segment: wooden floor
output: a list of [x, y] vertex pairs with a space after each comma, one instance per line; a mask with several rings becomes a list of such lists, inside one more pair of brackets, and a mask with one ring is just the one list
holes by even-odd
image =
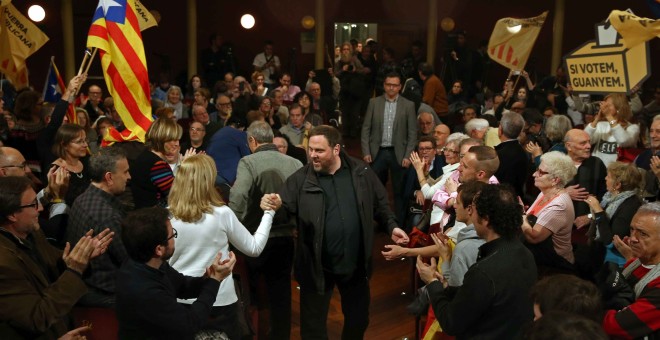
[[[406, 312], [405, 307], [411, 300], [412, 296], [410, 278], [411, 265], [409, 260], [386, 261], [379, 252], [385, 244], [393, 244], [388, 235], [379, 232], [375, 236], [373, 259], [374, 271], [370, 283], [371, 292], [370, 323], [364, 339], [413, 339], [415, 334], [415, 322], [414, 317]], [[343, 323], [343, 319], [338, 291], [335, 289], [330, 308], [328, 319], [328, 325], [329, 339], [341, 339], [341, 334]], [[300, 295], [294, 280], [292, 286], [292, 339], [300, 339], [299, 308], [299, 301]]]

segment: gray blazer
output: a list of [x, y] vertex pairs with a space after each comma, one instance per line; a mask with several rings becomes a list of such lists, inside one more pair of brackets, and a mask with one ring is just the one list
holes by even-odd
[[[414, 149], [417, 141], [417, 123], [415, 109], [413, 102], [399, 95], [397, 102], [396, 113], [393, 126], [393, 135], [392, 142], [397, 160], [401, 164], [404, 158], [408, 158], [410, 154]], [[370, 155], [374, 160], [378, 152], [381, 144], [383, 132], [383, 121], [385, 106], [385, 94], [370, 100], [364, 120], [361, 135], [361, 145], [363, 156]]]

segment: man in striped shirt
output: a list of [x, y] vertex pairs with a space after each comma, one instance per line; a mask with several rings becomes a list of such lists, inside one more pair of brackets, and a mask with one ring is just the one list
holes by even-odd
[[608, 310], [603, 321], [603, 326], [607, 333], [612, 337], [628, 339], [647, 337], [653, 339], [660, 338], [660, 202], [654, 202], [642, 206], [634, 216], [630, 226], [630, 237], [626, 237], [622, 240], [618, 236], [614, 236], [614, 243], [617, 248], [629, 261], [624, 268], [623, 274], [629, 284], [634, 288], [636, 300], [627, 307], [619, 311], [613, 310]]

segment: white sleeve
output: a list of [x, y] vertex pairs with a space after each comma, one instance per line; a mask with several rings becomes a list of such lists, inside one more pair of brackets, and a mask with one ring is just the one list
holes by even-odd
[[268, 239], [274, 215], [274, 211], [265, 211], [258, 228], [254, 235], [251, 235], [249, 231], [244, 227], [233, 212], [228, 207], [223, 217], [227, 230], [227, 234], [229, 242], [244, 254], [253, 257], [259, 256], [263, 250]]

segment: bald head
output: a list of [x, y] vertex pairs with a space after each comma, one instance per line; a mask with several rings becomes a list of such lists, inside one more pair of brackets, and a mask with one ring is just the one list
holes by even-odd
[[590, 137], [586, 131], [578, 129], [570, 129], [566, 134], [564, 138], [565, 146], [567, 150], [568, 155], [572, 158], [575, 163], [580, 163], [590, 157], [591, 153], [591, 146]]
[[438, 124], [436, 127], [435, 125], [433, 137], [435, 138], [437, 148], [441, 148], [445, 146], [446, 144], [447, 139], [450, 134], [450, 130], [448, 126], [444, 124]]
[[10, 147], [0, 147], [0, 176], [25, 176], [30, 170], [25, 164], [26, 161], [23, 155], [17, 149]]

